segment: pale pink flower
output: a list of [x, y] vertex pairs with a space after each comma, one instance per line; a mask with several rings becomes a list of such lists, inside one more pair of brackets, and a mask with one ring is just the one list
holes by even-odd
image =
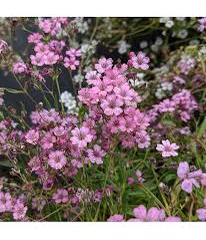
[[181, 188], [185, 191], [189, 193], [192, 193], [193, 187], [199, 188], [200, 186], [199, 181], [201, 181], [202, 175], [202, 171], [200, 170], [195, 171], [191, 172], [190, 173], [189, 165], [186, 161], [185, 162], [181, 162], [178, 167], [177, 172], [178, 177], [179, 177], [182, 182], [181, 184]]
[[123, 105], [123, 101], [120, 99], [116, 97], [116, 95], [112, 94], [114, 95], [108, 95], [107, 98], [102, 100], [102, 102], [101, 106], [104, 111], [105, 114], [109, 116], [115, 115], [117, 116], [121, 114], [123, 110], [122, 110], [121, 106]]
[[13, 218], [16, 220], [24, 220], [26, 215], [26, 213], [28, 209], [28, 207], [26, 206], [23, 205], [25, 204], [18, 202], [14, 205], [13, 210]]
[[162, 144], [157, 144], [157, 145], [156, 149], [161, 152], [162, 152], [162, 157], [164, 157], [177, 156], [178, 154], [175, 150], [179, 149], [179, 146], [175, 143], [170, 143], [170, 141], [168, 140], [162, 140]]
[[72, 143], [72, 144], [76, 145], [80, 148], [82, 148], [86, 147], [88, 143], [89, 143], [93, 140], [93, 136], [90, 132], [89, 128], [85, 127], [79, 127], [81, 128], [76, 128], [71, 131], [72, 135], [71, 139]]
[[116, 215], [110, 216], [107, 220], [107, 222], [121, 222], [125, 221], [123, 215], [118, 214], [114, 214]]
[[100, 164], [104, 163], [103, 162], [102, 158], [106, 155], [106, 152], [104, 150], [103, 151], [99, 145], [94, 145], [94, 148], [92, 149], [88, 149], [87, 151], [89, 160], [91, 161], [89, 162]]
[[48, 45], [41, 42], [37, 43], [38, 44], [34, 47], [34, 51], [37, 53], [45, 54], [48, 53], [49, 49], [49, 46]]
[[12, 199], [10, 193], [6, 193], [0, 192], [0, 213], [2, 213], [6, 211], [10, 211], [11, 209], [12, 203]]
[[66, 165], [67, 161], [66, 157], [65, 157], [63, 152], [58, 150], [56, 151], [54, 151], [49, 154], [48, 164], [53, 168], [57, 170], [61, 169]]
[[40, 53], [36, 53], [36, 55], [32, 55], [30, 56], [31, 62], [33, 65], [39, 66], [43, 66], [45, 64], [46, 56], [44, 54]]
[[97, 71], [91, 71], [87, 73], [85, 77], [87, 79], [87, 83], [89, 84], [93, 84], [94, 83], [98, 80], [100, 80], [101, 74], [97, 73]]
[[69, 57], [71, 58], [65, 57], [64, 60], [64, 65], [66, 68], [70, 68], [72, 70], [76, 70], [77, 66], [79, 66], [80, 62], [79, 60], [78, 60], [74, 57]]
[[25, 137], [26, 141], [27, 142], [31, 144], [36, 145], [39, 139], [39, 132], [33, 129], [31, 130], [30, 130], [26, 133]]
[[53, 52], [48, 52], [45, 56], [45, 60], [44, 61], [46, 65], [52, 65], [56, 64], [59, 59], [59, 55], [58, 55]]
[[68, 191], [64, 189], [57, 189], [57, 192], [53, 194], [52, 198], [55, 202], [56, 203], [64, 203], [68, 202]]
[[111, 58], [107, 59], [106, 58], [103, 58], [99, 59], [99, 60], [97, 64], [95, 64], [95, 68], [99, 73], [103, 73], [107, 70], [111, 69], [113, 65], [112, 62], [113, 64], [113, 60]]
[[137, 69], [147, 70], [149, 67], [148, 63], [150, 62], [150, 59], [144, 55], [146, 54], [142, 52], [138, 52], [137, 56], [134, 52], [130, 52], [129, 54], [130, 60], [128, 61], [128, 65], [130, 65]]
[[79, 50], [73, 49], [75, 48], [70, 48], [67, 52], [66, 50], [66, 55], [71, 56], [69, 57], [74, 57], [74, 58], [82, 56], [81, 55], [81, 51]]
[[34, 34], [30, 34], [28, 37], [28, 42], [31, 43], [35, 43], [36, 44], [40, 42], [40, 41], [43, 37], [44, 36], [38, 33], [33, 33]]
[[14, 74], [18, 74], [27, 73], [28, 72], [28, 68], [26, 64], [23, 62], [18, 62], [14, 63], [12, 70]]

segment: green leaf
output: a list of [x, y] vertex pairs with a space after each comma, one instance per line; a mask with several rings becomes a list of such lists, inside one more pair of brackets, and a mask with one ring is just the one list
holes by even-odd
[[9, 88], [5, 88], [5, 92], [6, 91], [13, 94], [21, 94], [26, 93], [24, 91], [20, 90], [13, 89]]
[[4, 118], [3, 112], [0, 112], [0, 120], [3, 120]]
[[2, 166], [11, 168], [12, 166], [12, 164], [8, 161], [10, 160], [0, 160], [0, 166]]
[[200, 139], [203, 135], [206, 129], [206, 117], [205, 117], [201, 125], [200, 126], [200, 127], [197, 133], [197, 138]]

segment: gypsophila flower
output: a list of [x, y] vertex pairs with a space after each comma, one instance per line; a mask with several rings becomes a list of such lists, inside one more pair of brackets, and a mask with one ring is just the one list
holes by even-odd
[[162, 144], [157, 144], [157, 145], [156, 149], [161, 152], [162, 152], [162, 157], [178, 156], [177, 155], [179, 154], [175, 151], [180, 148], [179, 147], [176, 143], [170, 143], [170, 141], [168, 140], [162, 140]]
[[61, 151], [57, 151], [59, 150], [52, 152], [49, 154], [48, 164], [53, 168], [57, 170], [61, 169], [66, 165], [67, 161], [66, 157], [65, 157], [63, 152]]

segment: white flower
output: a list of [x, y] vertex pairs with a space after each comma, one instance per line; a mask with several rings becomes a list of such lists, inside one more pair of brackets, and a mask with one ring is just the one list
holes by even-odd
[[206, 46], [204, 46], [199, 50], [198, 55], [201, 56], [206, 55]]
[[130, 45], [125, 42], [127, 41], [123, 40], [121, 40], [117, 42], [118, 48], [118, 52], [121, 54], [123, 54], [127, 52], [130, 47]]
[[176, 17], [176, 20], [179, 21], [184, 21], [185, 19], [185, 17]]
[[171, 28], [174, 24], [173, 20], [168, 20], [165, 24], [165, 25], [167, 28]]
[[83, 34], [84, 33], [89, 29], [88, 24], [85, 20], [84, 22], [82, 17], [76, 17], [75, 20], [75, 22], [79, 32]]
[[161, 86], [164, 91], [171, 91], [173, 88], [173, 84], [169, 82], [165, 82], [161, 83]]
[[163, 41], [164, 40], [160, 37], [157, 37], [155, 43], [155, 45], [159, 45], [158, 46], [162, 45]]
[[148, 42], [146, 41], [141, 41], [140, 44], [140, 48], [143, 49], [147, 47], [148, 46]]
[[77, 102], [76, 102], [75, 98], [70, 92], [66, 91], [63, 91], [65, 92], [61, 93], [60, 99], [59, 101], [64, 104], [67, 109], [68, 112], [73, 113], [77, 112], [78, 110]]
[[151, 44], [151, 49], [153, 52], [157, 52], [159, 49], [158, 45], [154, 44], [152, 46]]
[[82, 82], [84, 78], [81, 74], [78, 74], [74, 76], [74, 81], [77, 83], [81, 83]]
[[170, 20], [170, 17], [162, 17], [164, 18], [160, 18], [159, 21], [161, 23], [165, 23]]
[[165, 97], [165, 93], [164, 92], [161, 88], [158, 88], [155, 93], [155, 96], [159, 99], [161, 99]]
[[200, 41], [197, 39], [193, 39], [195, 40], [191, 40], [189, 43], [190, 46], [194, 46], [199, 45]]
[[181, 39], [185, 39], [188, 35], [188, 31], [185, 29], [183, 29], [179, 31], [177, 35], [177, 37]]

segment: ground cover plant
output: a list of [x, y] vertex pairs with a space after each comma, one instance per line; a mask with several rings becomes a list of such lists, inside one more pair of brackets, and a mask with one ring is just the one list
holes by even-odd
[[206, 215], [206, 46], [206, 18], [60, 18], [1, 18], [0, 25], [0, 166], [0, 220], [5, 221], [167, 221], [206, 221]]

